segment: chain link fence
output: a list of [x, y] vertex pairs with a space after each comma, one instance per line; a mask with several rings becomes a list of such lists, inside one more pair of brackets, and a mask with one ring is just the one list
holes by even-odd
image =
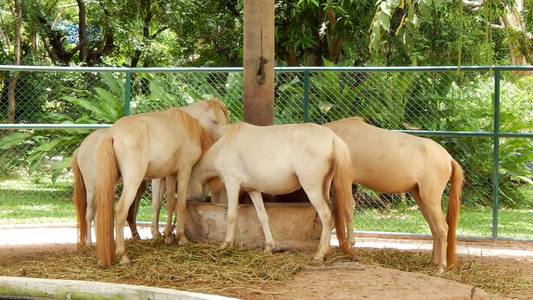
[[[278, 68], [275, 79], [275, 124], [308, 122], [323, 123], [357, 115], [376, 126], [427, 136], [442, 144], [464, 168], [466, 177], [459, 234], [468, 237], [532, 239], [533, 232], [533, 68], [492, 70], [484, 67], [458, 70], [450, 68]], [[141, 69], [97, 68], [91, 69], [29, 68], [25, 70], [2, 67], [0, 71], [0, 122], [4, 128], [0, 133], [0, 224], [74, 221], [74, 214], [70, 199], [72, 179], [68, 169], [69, 158], [81, 141], [94, 129], [76, 128], [77, 124], [111, 124], [126, 113], [134, 114], [186, 105], [205, 98], [219, 97], [229, 109], [231, 122], [243, 121], [242, 94], [242, 70], [237, 68], [177, 69]], [[393, 232], [429, 234], [429, 229], [411, 196], [378, 194], [361, 186], [353, 189], [358, 202], [354, 227], [361, 231]], [[8, 116], [9, 83], [13, 76], [17, 76], [15, 115]], [[139, 220], [149, 221], [151, 217], [149, 189], [141, 205]], [[17, 127], [5, 124], [14, 116]], [[442, 200], [445, 209], [447, 196]], [[495, 179], [499, 184], [493, 190]], [[493, 172], [496, 165], [500, 172]]]

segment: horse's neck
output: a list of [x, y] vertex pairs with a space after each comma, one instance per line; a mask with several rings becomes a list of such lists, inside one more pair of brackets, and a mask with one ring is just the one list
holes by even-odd
[[192, 176], [196, 178], [202, 182], [202, 184], [211, 179], [217, 176], [217, 174], [213, 164], [215, 160], [212, 151], [207, 151], [202, 157], [199, 162], [195, 165], [193, 171]]

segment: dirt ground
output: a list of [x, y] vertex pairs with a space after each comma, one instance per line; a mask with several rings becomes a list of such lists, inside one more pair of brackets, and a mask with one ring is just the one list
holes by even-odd
[[[533, 289], [515, 291], [507, 295], [501, 295], [491, 294], [477, 288], [457, 282], [427, 275], [384, 268], [376, 265], [368, 265], [350, 262], [341, 262], [325, 267], [309, 267], [295, 276], [292, 280], [266, 286], [249, 287], [234, 292], [244, 299], [406, 299], [533, 299]], [[54, 245], [42, 245], [7, 247], [0, 247], [0, 264], [18, 261], [28, 258], [42, 257], [51, 252], [56, 254], [77, 251], [74, 245], [58, 244]], [[533, 282], [533, 259], [520, 259], [484, 257], [483, 264], [490, 264], [510, 270], [520, 269], [524, 278]]]

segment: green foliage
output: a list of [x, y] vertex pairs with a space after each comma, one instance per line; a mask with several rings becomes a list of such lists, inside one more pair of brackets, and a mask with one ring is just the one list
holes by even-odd
[[[0, 138], [0, 149], [15, 151], [23, 151], [28, 154], [20, 161], [30, 173], [36, 174], [48, 170], [54, 183], [70, 163], [70, 156], [75, 149], [91, 131], [87, 129], [60, 129], [56, 130], [30, 130], [23, 132], [13, 132]], [[43, 118], [48, 119], [59, 120], [63, 123], [83, 124], [88, 123], [113, 123], [123, 116], [123, 110], [124, 88], [121, 80], [115, 77], [110, 73], [100, 73], [100, 79], [103, 87], [97, 86], [90, 91], [71, 89], [72, 94], [85, 95], [85, 97], [63, 96], [64, 101], [72, 105], [69, 109], [51, 112]], [[79, 117], [73, 118], [70, 114], [73, 107], [77, 109]]]

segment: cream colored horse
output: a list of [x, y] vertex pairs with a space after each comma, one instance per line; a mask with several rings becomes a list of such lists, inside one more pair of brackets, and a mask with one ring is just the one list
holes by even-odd
[[[378, 128], [366, 123], [360, 118], [350, 118], [325, 124], [346, 142], [349, 148], [354, 169], [353, 182], [367, 187], [375, 191], [383, 193], [404, 193], [411, 192], [429, 225], [433, 238], [433, 263], [437, 265], [441, 272], [448, 266], [452, 265], [455, 259], [456, 231], [459, 216], [460, 200], [463, 182], [463, 171], [461, 167], [442, 146], [432, 140], [398, 132]], [[441, 210], [441, 196], [449, 180], [451, 182], [446, 221]]]
[[351, 255], [350, 243], [346, 240], [353, 241], [352, 232], [345, 232], [345, 224], [352, 224], [353, 199], [351, 192], [351, 163], [347, 145], [329, 129], [315, 124], [304, 124], [269, 126], [261, 127], [242, 123], [225, 127], [225, 133], [204, 155], [198, 164], [194, 167], [191, 178], [191, 195], [196, 196], [201, 189], [201, 185], [207, 181], [217, 177], [224, 182], [227, 194], [228, 204], [227, 229], [226, 237], [222, 247], [233, 245], [236, 227], [238, 196], [240, 190], [248, 192], [253, 202], [265, 236], [265, 251], [269, 252], [274, 246], [274, 241], [270, 230], [261, 192], [276, 195], [290, 193], [302, 187], [317, 211], [323, 226], [319, 248], [314, 258], [321, 261], [329, 249], [332, 225], [332, 214], [329, 204], [329, 194], [332, 181], [336, 196], [333, 201], [333, 216], [340, 245], [343, 251]]
[[[80, 247], [84, 245], [91, 246], [92, 242], [91, 226], [95, 216], [96, 210], [95, 193], [97, 172], [96, 174], [96, 163], [98, 147], [108, 131], [108, 129], [99, 129], [87, 136], [73, 154], [71, 164], [73, 173], [74, 183], [73, 200], [77, 215], [78, 243]], [[152, 236], [155, 240], [160, 237], [159, 228], [159, 219], [162, 193], [165, 189], [165, 179], [152, 179], [152, 209], [153, 213], [152, 218]], [[127, 219], [133, 239], [140, 239], [136, 225], [136, 219], [137, 211], [140, 199], [145, 190], [146, 184], [142, 183], [138, 191], [134, 203], [130, 208]], [[174, 204], [168, 200], [168, 210], [172, 212]], [[167, 219], [167, 224], [173, 220]], [[173, 176], [170, 180], [176, 180]]]
[[[227, 124], [228, 113], [222, 102], [215, 100], [209, 100], [196, 103], [183, 108], [135, 115], [121, 118], [113, 126], [100, 145], [97, 157], [97, 176], [96, 186], [97, 220], [96, 233], [99, 264], [104, 267], [110, 266], [114, 258], [114, 252], [121, 257], [120, 262], [125, 263], [129, 262], [124, 246], [123, 227], [129, 208], [134, 200], [138, 188], [144, 179], [177, 176], [177, 202], [174, 209], [177, 216], [177, 236], [180, 244], [187, 242], [184, 232], [185, 197], [191, 169], [214, 141], [212, 134], [220, 127]], [[123, 182], [123, 190], [116, 208], [115, 219], [113, 225], [113, 206], [114, 192], [119, 176]], [[115, 228], [116, 246], [114, 248], [113, 226]], [[167, 190], [175, 190], [167, 186]]]

